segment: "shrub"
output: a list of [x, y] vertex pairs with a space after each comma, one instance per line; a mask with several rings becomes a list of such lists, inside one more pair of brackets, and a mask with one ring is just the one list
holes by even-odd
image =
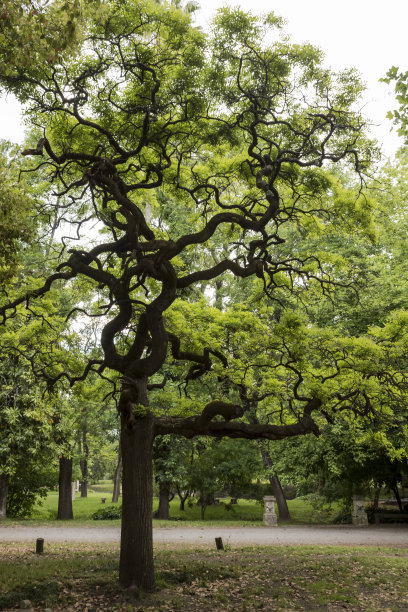
[[116, 505], [111, 505], [99, 509], [92, 514], [92, 520], [109, 520], [120, 519], [122, 515], [122, 506]]

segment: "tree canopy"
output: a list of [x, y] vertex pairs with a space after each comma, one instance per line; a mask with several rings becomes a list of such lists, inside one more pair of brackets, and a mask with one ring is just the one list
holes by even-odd
[[[378, 393], [378, 371], [386, 360], [398, 378], [398, 359], [365, 340], [341, 339], [308, 330], [298, 317], [289, 315], [274, 323], [259, 311], [231, 313], [230, 318], [245, 316], [264, 343], [250, 350], [273, 361], [266, 368], [258, 361], [245, 363], [228, 339], [221, 345], [200, 327], [197, 313], [184, 329], [178, 323], [186, 321], [187, 305], [177, 321], [177, 300], [192, 301], [195, 293], [218, 290], [221, 304], [220, 277], [242, 281], [256, 279], [257, 292], [272, 298], [299, 293], [309, 288], [329, 294], [333, 287], [348, 287], [350, 280], [335, 274], [337, 263], [333, 249], [318, 249], [311, 238], [339, 224], [369, 232], [369, 202], [363, 190], [378, 149], [365, 136], [365, 122], [356, 105], [362, 86], [354, 70], [336, 74], [322, 67], [321, 53], [310, 45], [292, 45], [281, 33], [282, 21], [271, 13], [261, 18], [228, 7], [217, 13], [210, 36], [193, 27], [189, 15], [172, 5], [145, 0], [87, 1], [67, 17], [67, 6], [59, 2], [34, 10], [24, 5], [11, 20], [6, 14], [0, 83], [27, 103], [27, 116], [38, 132], [38, 141], [24, 150], [22, 155], [36, 161], [30, 168], [32, 178], [48, 185], [50, 197], [42, 205], [42, 213], [59, 224], [62, 244], [59, 263], [41, 286], [21, 287], [21, 293], [0, 307], [3, 320], [26, 304], [38, 304], [53, 286], [69, 287], [78, 300], [66, 318], [76, 314], [100, 321], [100, 345], [80, 372], [76, 361], [65, 360], [40, 369], [50, 386], [64, 380], [73, 385], [95, 372], [111, 382], [121, 416], [123, 464], [123, 508], [120, 583], [151, 590], [154, 585], [151, 533], [151, 450], [154, 436], [173, 433], [189, 437], [199, 435], [276, 439], [319, 431], [313, 413], [342, 409], [368, 410], [371, 406], [370, 392]], [[176, 414], [160, 403], [149, 404], [149, 393], [167, 385], [167, 371], [177, 362], [183, 365], [187, 382], [215, 373], [209, 397], [197, 391], [197, 403]], [[24, 24], [35, 17], [33, 56], [17, 57], [10, 69], [8, 52], [19, 36], [30, 37]], [[280, 419], [250, 418], [254, 402], [261, 400], [258, 391], [282, 406]], [[40, 33], [46, 18], [54, 28], [68, 17], [72, 23], [60, 45]], [[336, 179], [332, 166], [357, 177], [355, 196]], [[240, 359], [251, 372], [249, 388], [233, 374]], [[278, 373], [268, 389], [256, 389], [257, 379], [270, 369]], [[321, 372], [320, 356], [330, 373]]]

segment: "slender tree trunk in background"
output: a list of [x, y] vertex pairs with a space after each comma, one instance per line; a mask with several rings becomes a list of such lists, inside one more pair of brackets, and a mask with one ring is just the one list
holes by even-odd
[[7, 515], [6, 512], [7, 499], [8, 487], [8, 476], [4, 474], [0, 474], [0, 520], [5, 519]]
[[116, 465], [114, 476], [112, 503], [117, 503], [119, 499], [120, 491], [121, 474], [122, 468], [122, 461], [121, 448], [119, 443], [117, 467]]
[[190, 497], [190, 493], [189, 491], [182, 493], [182, 492], [177, 484], [176, 486], [177, 494], [180, 500], [180, 505], [179, 509], [182, 511], [186, 510], [185, 509], [185, 501]]
[[68, 520], [73, 519], [72, 498], [72, 459], [62, 456], [59, 461], [59, 489], [58, 510], [57, 519], [62, 520]]
[[80, 485], [81, 485], [81, 498], [87, 498], [88, 473], [88, 466], [89, 448], [87, 442], [87, 430], [83, 428], [82, 435], [82, 455], [80, 461], [80, 466], [82, 478]]
[[205, 491], [200, 491], [200, 497], [198, 501], [198, 503], [201, 507], [201, 520], [205, 520], [205, 511], [209, 504], [210, 505], [211, 505], [215, 502], [214, 493], [206, 494]]
[[169, 519], [169, 512], [170, 490], [170, 483], [159, 483], [159, 506], [156, 515], [158, 519], [167, 520]]
[[392, 485], [392, 489], [394, 493], [400, 511], [403, 512], [403, 507], [401, 499], [399, 492], [397, 483], [394, 483], [393, 487]]
[[145, 380], [138, 380], [138, 387], [122, 391], [119, 407], [121, 414], [121, 446], [123, 467], [122, 486], [123, 499], [122, 504], [121, 541], [119, 576], [120, 584], [125, 588], [134, 587], [150, 593], [155, 589], [154, 574], [152, 530], [153, 467], [153, 456], [152, 450], [154, 435], [154, 417], [147, 409], [144, 415], [136, 414], [141, 404], [147, 406], [147, 386]]
[[[282, 520], [291, 520], [291, 518], [286, 499], [284, 494], [282, 488], [278, 475], [274, 472], [269, 478], [273, 493], [276, 499], [277, 504], [278, 508], [279, 518]], [[269, 470], [273, 468], [272, 461], [268, 452], [265, 448], [261, 446], [261, 454], [263, 462], [264, 467]]]
[[374, 511], [378, 511], [379, 504], [379, 500], [381, 489], [382, 488], [380, 484], [376, 484], [375, 486], [374, 493], [373, 505]]

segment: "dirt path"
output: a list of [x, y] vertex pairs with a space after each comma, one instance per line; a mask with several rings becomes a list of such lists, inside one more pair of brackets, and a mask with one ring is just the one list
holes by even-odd
[[[351, 546], [355, 545], [408, 547], [408, 529], [406, 525], [356, 527], [346, 526], [287, 526], [274, 528], [260, 527], [223, 527], [185, 528], [181, 527], [157, 528], [153, 530], [154, 544], [179, 544], [213, 546], [215, 537], [221, 536], [225, 543], [232, 545], [339, 545]], [[28, 526], [0, 527], [0, 542], [13, 541], [29, 541], [41, 537], [49, 541], [104, 542], [114, 542], [120, 539], [120, 528], [100, 527], [34, 527]]]

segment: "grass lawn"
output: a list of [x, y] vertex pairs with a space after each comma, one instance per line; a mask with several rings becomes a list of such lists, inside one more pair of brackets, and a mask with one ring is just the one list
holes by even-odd
[[48, 544], [43, 556], [35, 556], [31, 546], [25, 543], [0, 545], [0, 610], [14, 607], [22, 599], [30, 599], [33, 605], [60, 610], [104, 610], [173, 612], [178, 610], [195, 612], [212, 610], [235, 611], [263, 610], [356, 611], [399, 611], [408, 609], [408, 551], [404, 549], [351, 547], [254, 547], [231, 549], [221, 552], [206, 549], [180, 548], [173, 550], [163, 546], [155, 549], [156, 565], [157, 591], [153, 594], [139, 596], [139, 600], [130, 600], [117, 584], [118, 545], [105, 545], [76, 544], [75, 549], [66, 544]]
[[[245, 525], [259, 526], [263, 524], [263, 505], [251, 500], [240, 499], [237, 504], [229, 505], [229, 498], [219, 505], [210, 506], [206, 509], [204, 524], [201, 520], [201, 508], [195, 504], [191, 507], [186, 503], [184, 512], [179, 510], [179, 500], [175, 498], [170, 504], [170, 521], [153, 520], [153, 527], [167, 527], [178, 524], [182, 521], [182, 526], [213, 525], [236, 526]], [[87, 498], [82, 498], [77, 494], [73, 503], [74, 522], [78, 525], [91, 525], [95, 527], [116, 526], [120, 525], [120, 520], [93, 521], [91, 517], [94, 512], [103, 507], [101, 500], [102, 496], [106, 498], [105, 507], [111, 505], [111, 493], [100, 491], [100, 487], [109, 487], [109, 481], [92, 486], [98, 486], [98, 490], [89, 490]], [[299, 498], [288, 501], [288, 504], [292, 518], [291, 524], [322, 524], [331, 522], [338, 509], [334, 507], [331, 512], [316, 512], [309, 500]], [[22, 520], [8, 519], [2, 524], [34, 524], [47, 522], [52, 525], [56, 519], [58, 503], [58, 491], [51, 491], [46, 498], [36, 505], [30, 518]], [[58, 521], [59, 525], [72, 525], [73, 521]], [[154, 498], [152, 509], [156, 510], [158, 506], [158, 499]]]

